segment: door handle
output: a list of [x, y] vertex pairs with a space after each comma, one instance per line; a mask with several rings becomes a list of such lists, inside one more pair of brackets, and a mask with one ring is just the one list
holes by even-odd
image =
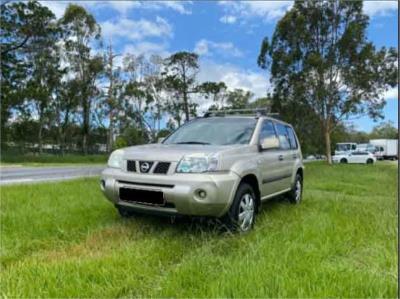
[[278, 159], [279, 161], [283, 161], [284, 159], [283, 155], [279, 155]]
[[293, 154], [292, 158], [293, 156], [293, 159], [295, 159], [297, 158], [297, 154]]

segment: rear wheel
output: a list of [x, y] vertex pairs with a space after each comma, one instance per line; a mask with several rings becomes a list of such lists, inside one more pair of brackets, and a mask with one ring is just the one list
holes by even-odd
[[255, 221], [256, 211], [256, 205], [257, 203], [255, 193], [253, 189], [249, 184], [245, 183], [241, 183], [238, 188], [233, 202], [227, 214], [222, 219], [225, 224], [229, 230], [237, 232], [246, 232], [250, 230], [253, 226]]
[[297, 172], [294, 184], [291, 190], [288, 194], [289, 200], [292, 204], [298, 204], [301, 202], [302, 198], [303, 184], [303, 180], [302, 176], [298, 173]]
[[340, 163], [345, 164], [349, 163], [348, 162], [346, 158], [342, 158], [340, 161]]

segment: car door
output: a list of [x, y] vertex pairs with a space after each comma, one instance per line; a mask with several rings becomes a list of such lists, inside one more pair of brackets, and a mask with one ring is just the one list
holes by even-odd
[[[281, 162], [279, 159], [280, 149], [272, 149], [260, 150], [259, 155], [257, 162], [260, 170], [262, 180], [261, 195], [263, 197], [270, 195], [279, 191], [279, 180], [277, 180], [281, 175], [281, 168], [280, 170]], [[271, 120], [264, 120], [259, 134], [259, 143], [262, 144], [262, 141], [266, 138], [277, 137], [273, 123]]]
[[279, 140], [280, 146], [278, 158], [279, 162], [280, 160], [279, 166], [280, 170], [279, 175], [276, 179], [277, 179], [277, 187], [279, 191], [287, 189], [291, 187], [291, 180], [295, 161], [294, 156], [294, 152], [290, 144], [288, 131], [287, 126], [279, 122], [275, 122], [275, 127], [277, 135]]

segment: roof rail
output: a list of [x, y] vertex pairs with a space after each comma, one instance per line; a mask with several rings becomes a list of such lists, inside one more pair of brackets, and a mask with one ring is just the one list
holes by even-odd
[[273, 113], [269, 112], [270, 108], [249, 108], [247, 109], [235, 109], [215, 110], [210, 110], [204, 113], [203, 117], [219, 116], [223, 116], [231, 114], [249, 115], [254, 116], [254, 115], [258, 117], [261, 116], [279, 116], [279, 113]]

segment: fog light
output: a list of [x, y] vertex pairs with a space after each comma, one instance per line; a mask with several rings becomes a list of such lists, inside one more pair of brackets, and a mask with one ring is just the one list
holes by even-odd
[[199, 197], [204, 199], [204, 197], [205, 199], [207, 195], [206, 191], [202, 190], [199, 190], [198, 193]]
[[101, 180], [100, 184], [101, 182], [100, 186], [101, 184], [101, 190], [103, 190], [104, 192], [105, 188], [105, 181], [103, 180]]

